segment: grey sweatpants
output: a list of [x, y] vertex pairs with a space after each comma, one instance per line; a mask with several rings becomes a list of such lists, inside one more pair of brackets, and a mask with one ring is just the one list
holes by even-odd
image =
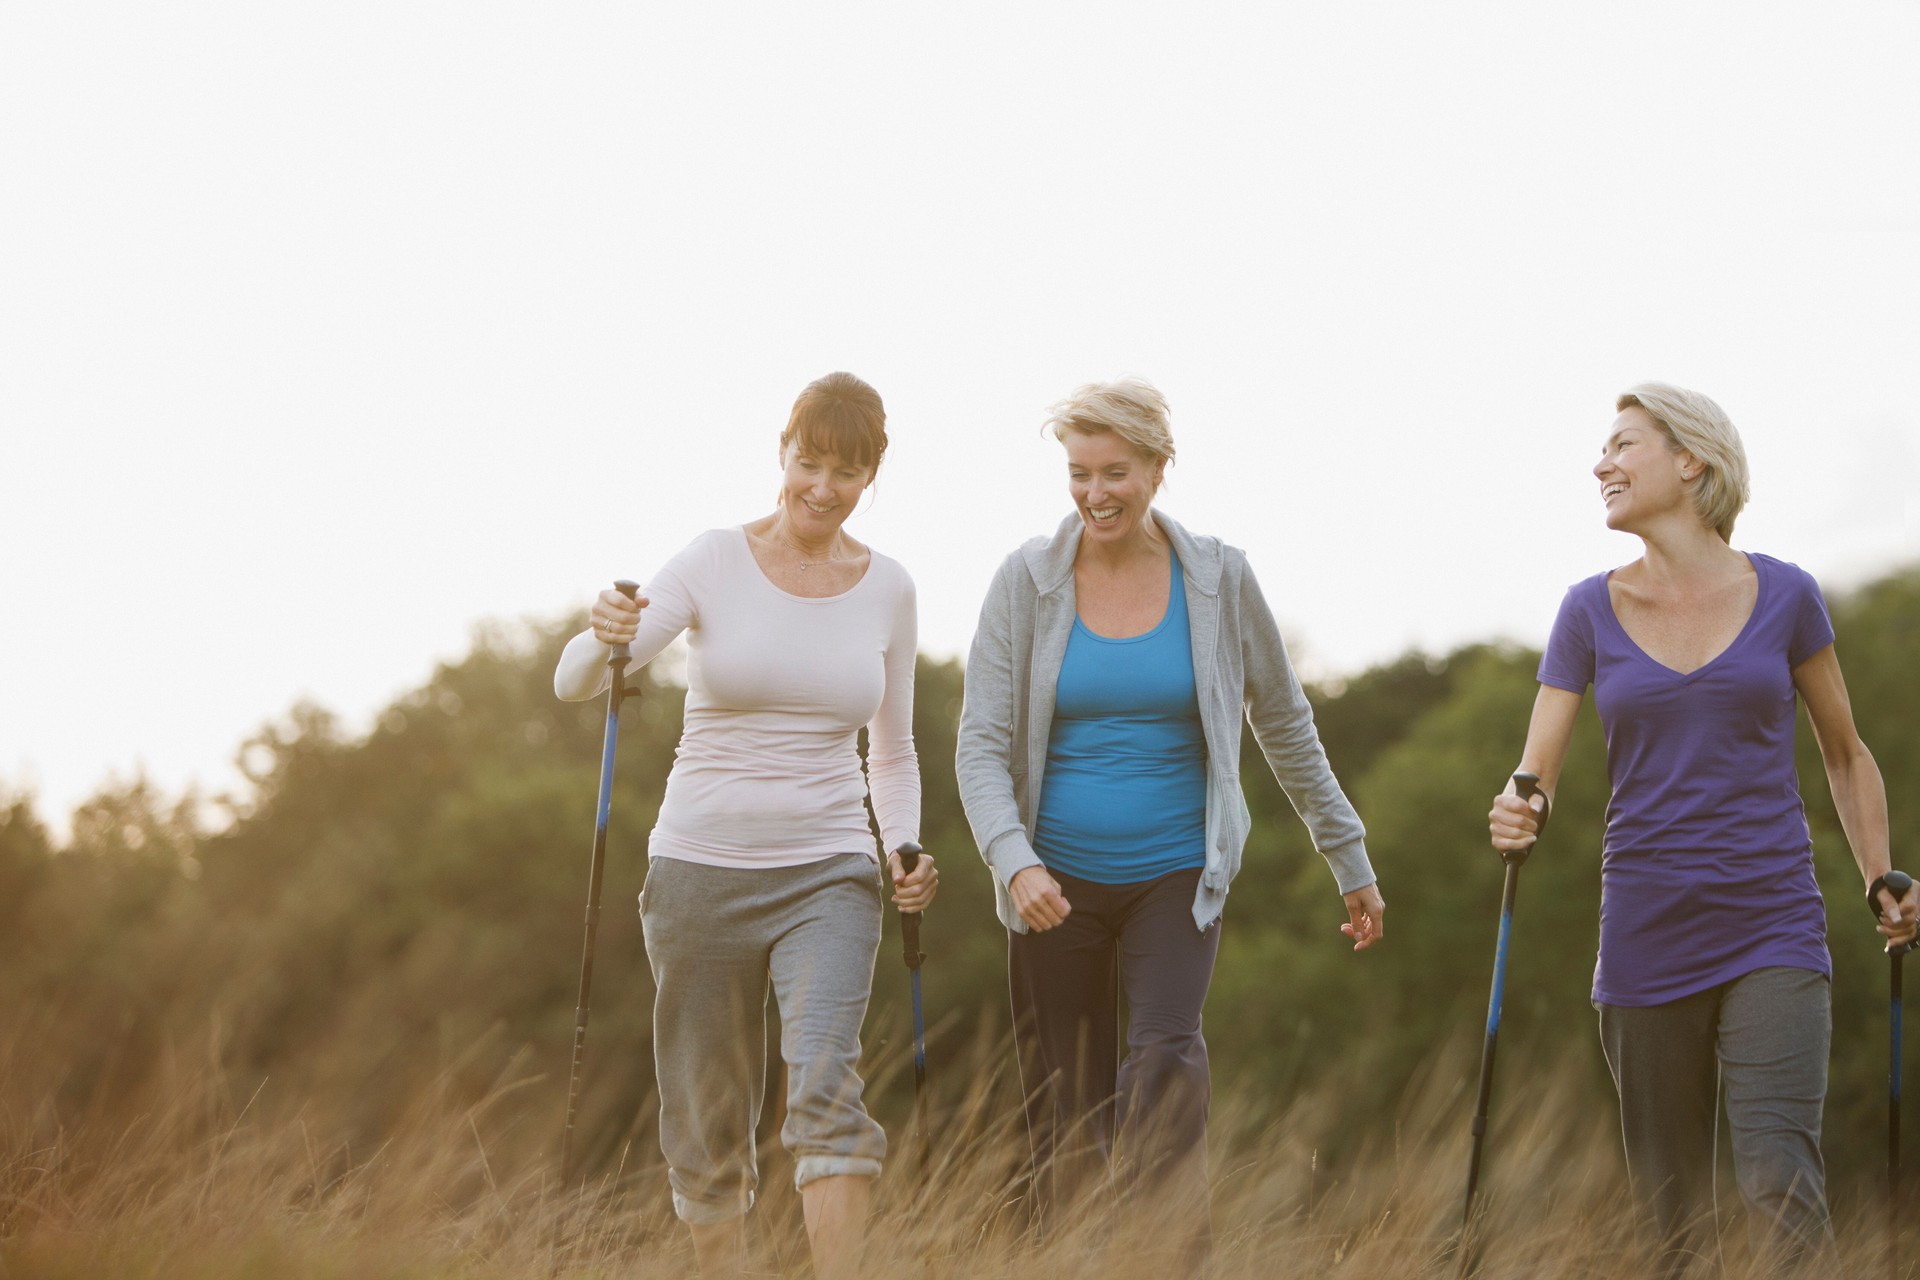
[[795, 867], [752, 869], [723, 868], [665, 858], [652, 859], [641, 898], [642, 929], [655, 982], [654, 1049], [660, 1100], [660, 1138], [678, 1217], [692, 1224], [711, 1224], [739, 1216], [751, 1208], [758, 1180], [754, 1136], [764, 1089], [766, 1001], [770, 983], [781, 1013], [781, 1046], [789, 1077], [788, 1113], [781, 1140], [796, 1158], [796, 1186], [831, 1175], [878, 1175], [886, 1150], [885, 1134], [863, 1109], [857, 1064], [881, 928], [882, 890], [877, 866], [864, 855], [850, 853]]
[[1624, 1141], [1630, 1180], [1670, 1247], [1670, 1266], [1684, 1265], [1684, 1255], [1703, 1248], [1713, 1206], [1713, 1167], [1720, 1086], [1724, 1083], [1736, 1178], [1756, 1245], [1797, 1255], [1831, 1244], [1820, 1141], [1831, 1030], [1830, 985], [1825, 975], [1804, 969], [1770, 966], [1683, 999], [1649, 1007], [1599, 1006], [1601, 1038], [1620, 1098]]

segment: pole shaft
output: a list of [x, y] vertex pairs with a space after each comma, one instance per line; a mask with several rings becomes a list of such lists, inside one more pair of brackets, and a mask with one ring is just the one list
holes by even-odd
[[[926, 1060], [921, 978], [921, 965], [925, 958], [920, 946], [921, 913], [917, 912], [901, 912], [901, 923], [904, 961], [910, 973], [911, 1003], [914, 1044], [914, 1142], [920, 1169], [924, 1172], [928, 1166], [930, 1155], [930, 1140], [926, 1121], [925, 1098]], [[895, 851], [905, 872], [911, 875], [917, 867], [922, 851], [917, 843], [908, 841], [901, 844]]]
[[930, 1136], [927, 1122], [925, 1090], [926, 1076], [926, 1055], [920, 971], [916, 968], [911, 974], [912, 1013], [914, 1028], [914, 1073], [915, 1089], [914, 1112], [914, 1138], [919, 1166], [923, 1173], [930, 1165]]
[[[1486, 1133], [1512, 923], [1520, 869], [1535, 847], [1531, 842], [1523, 849], [1501, 851], [1504, 875], [1501, 912], [1489, 1001], [1489, 1008], [1472, 1130], [1472, 1148], [1463, 1211], [1458, 1274], [1467, 1276], [1475, 1266], [1475, 1250], [1471, 1238], [1472, 1216]], [[1550, 800], [1539, 787], [1539, 777], [1523, 768], [1511, 774], [1514, 794], [1528, 805], [1537, 794], [1541, 799], [1535, 837], [1544, 827], [1550, 812]]]
[[590, 858], [589, 879], [572, 1056], [561, 1157], [562, 1186], [571, 1181], [573, 1138], [583, 1074], [585, 1042], [590, 1013], [590, 1001], [599, 918], [618, 731], [619, 710], [625, 695], [624, 652], [612, 659], [613, 681], [608, 698], [594, 835]]
[[1901, 1115], [1903, 1028], [1902, 952], [1896, 951], [1890, 957], [1890, 1021], [1888, 1086], [1889, 1112], [1887, 1189], [1890, 1272], [1896, 1277], [1900, 1274], [1899, 1231], [1901, 1209], [1899, 1196], [1901, 1177]]
[[1502, 903], [1473, 1125], [1471, 1154], [1462, 1223], [1470, 1222], [1480, 1169], [1487, 1122], [1504, 991], [1504, 984], [1520, 865], [1517, 861], [1508, 861], [1505, 866]]

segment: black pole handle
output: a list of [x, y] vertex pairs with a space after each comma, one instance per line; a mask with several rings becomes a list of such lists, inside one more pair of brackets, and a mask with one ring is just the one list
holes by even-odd
[[[620, 642], [611, 646], [612, 651], [609, 658], [609, 665], [621, 669], [630, 659], [631, 655], [628, 643]], [[614, 582], [615, 588], [630, 601], [636, 600], [640, 584], [631, 580], [621, 579]]]
[[[1913, 878], [1906, 873], [1896, 870], [1891, 870], [1883, 875], [1876, 877], [1867, 890], [1866, 900], [1876, 919], [1881, 919], [1884, 915], [1879, 898], [1880, 891], [1884, 888], [1896, 899], [1904, 898], [1913, 885]], [[1920, 947], [1920, 936], [1915, 941], [1904, 944], [1897, 948], [1889, 948], [1887, 954], [1896, 958]]]
[[[925, 957], [919, 946], [919, 926], [922, 913], [902, 911], [901, 915], [903, 946], [903, 958], [909, 970], [918, 970]], [[923, 850], [918, 843], [911, 841], [902, 841], [893, 852], [899, 857], [904, 872], [911, 875], [916, 868]]]
[[[1539, 812], [1539, 829], [1535, 837], [1543, 833], [1550, 814], [1551, 802], [1539, 786], [1539, 777], [1527, 771], [1517, 771], [1512, 776], [1516, 795], [1524, 802], [1529, 802], [1536, 794], [1542, 798], [1543, 804]], [[1530, 844], [1526, 849], [1501, 851], [1502, 861], [1512, 865], [1523, 865], [1534, 848]]]

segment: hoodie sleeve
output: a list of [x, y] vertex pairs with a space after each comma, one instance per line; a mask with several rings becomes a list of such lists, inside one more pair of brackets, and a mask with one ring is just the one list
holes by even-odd
[[1031, 585], [1016, 553], [1003, 562], [984, 600], [966, 667], [964, 701], [956, 748], [956, 774], [963, 807], [981, 854], [1003, 886], [1026, 867], [1041, 865], [1021, 818], [1013, 776], [1015, 767], [1025, 769], [1026, 761], [1013, 759], [1020, 716], [1018, 664], [1030, 662], [1030, 654], [1013, 652], [1013, 593]]
[[1314, 722], [1313, 711], [1289, 659], [1280, 631], [1250, 567], [1242, 561], [1237, 576], [1245, 686], [1245, 710], [1256, 740], [1274, 774], [1309, 831], [1316, 848], [1328, 862], [1343, 895], [1377, 880], [1367, 855], [1364, 826], [1330, 768]]

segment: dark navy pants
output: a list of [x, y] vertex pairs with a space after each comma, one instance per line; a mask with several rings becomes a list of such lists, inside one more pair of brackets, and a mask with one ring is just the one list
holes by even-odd
[[[1033, 1202], [1043, 1224], [1055, 1213], [1083, 1206], [1114, 1184], [1129, 1197], [1129, 1213], [1163, 1209], [1184, 1246], [1204, 1249], [1209, 1238], [1206, 1127], [1210, 1090], [1207, 1051], [1200, 1018], [1218, 950], [1220, 926], [1199, 930], [1191, 912], [1201, 872], [1192, 868], [1136, 884], [1106, 885], [1053, 872], [1072, 909], [1066, 921], [1050, 931], [1009, 934], [1009, 971], [1016, 1037], [1034, 1165]], [[1125, 995], [1127, 1056], [1119, 1058], [1119, 998]]]

